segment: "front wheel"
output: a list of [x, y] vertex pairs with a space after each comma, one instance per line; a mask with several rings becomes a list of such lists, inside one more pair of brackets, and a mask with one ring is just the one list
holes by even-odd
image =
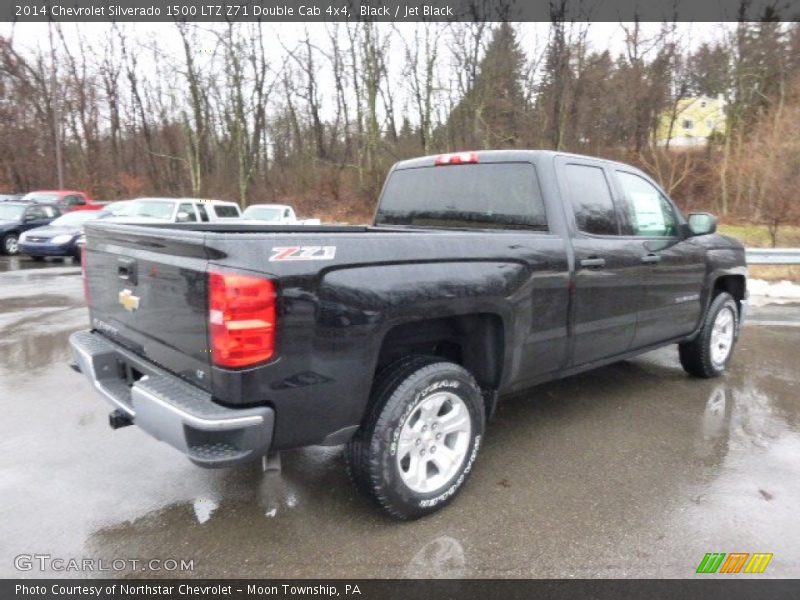
[[679, 344], [679, 355], [681, 364], [686, 372], [697, 377], [710, 378], [719, 376], [727, 367], [731, 358], [738, 334], [739, 320], [739, 313], [737, 303], [730, 294], [723, 292], [715, 297], [711, 303], [705, 316], [703, 326], [698, 334], [692, 341]]
[[478, 453], [485, 426], [485, 412], [480, 389], [470, 374], [460, 366], [434, 357], [409, 357], [391, 365], [382, 372], [375, 387], [371, 412], [348, 446], [346, 454], [350, 471], [358, 487], [369, 495], [389, 514], [399, 519], [414, 519], [433, 512], [450, 502], [468, 477]]
[[19, 252], [18, 243], [18, 235], [10, 233], [3, 237], [2, 242], [2, 248], [5, 254], [10, 255], [15, 255]]

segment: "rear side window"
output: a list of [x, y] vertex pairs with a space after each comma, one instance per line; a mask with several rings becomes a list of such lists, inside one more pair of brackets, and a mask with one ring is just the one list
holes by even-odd
[[384, 189], [376, 219], [377, 225], [400, 225], [469, 228], [521, 229], [547, 231], [547, 224], [544, 205], [534, 167], [528, 163], [480, 163], [474, 164], [439, 166], [396, 170], [390, 176]]
[[196, 222], [197, 220], [193, 205], [190, 203], [183, 203], [178, 206], [177, 222]]
[[224, 205], [213, 205], [212, 208], [217, 216], [221, 218], [235, 218], [240, 216], [240, 214], [236, 207], [232, 206]]
[[588, 165], [566, 164], [564, 170], [572, 206], [574, 210], [578, 229], [583, 232], [598, 235], [618, 235], [619, 231], [615, 208], [609, 186], [602, 168]]

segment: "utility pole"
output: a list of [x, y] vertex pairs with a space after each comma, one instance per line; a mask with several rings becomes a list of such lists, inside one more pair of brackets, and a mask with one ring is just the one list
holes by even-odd
[[56, 66], [55, 54], [52, 30], [53, 22], [51, 21], [48, 28], [51, 53], [51, 79], [50, 83], [53, 119], [53, 126], [55, 142], [55, 154], [57, 171], [58, 189], [64, 189], [64, 179], [60, 129], [59, 93], [57, 89]]

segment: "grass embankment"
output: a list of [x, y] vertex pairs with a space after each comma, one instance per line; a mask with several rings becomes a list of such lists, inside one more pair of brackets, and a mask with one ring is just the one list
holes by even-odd
[[[766, 248], [771, 247], [771, 241], [767, 228], [762, 225], [746, 224], [742, 225], [736, 224], [720, 224], [718, 229], [720, 233], [734, 237], [743, 242], [746, 247], [757, 248]], [[800, 281], [800, 265], [753, 265], [748, 268], [750, 277], [772, 281], [785, 280]], [[778, 230], [777, 247], [800, 247], [800, 226], [788, 226], [783, 226]]]

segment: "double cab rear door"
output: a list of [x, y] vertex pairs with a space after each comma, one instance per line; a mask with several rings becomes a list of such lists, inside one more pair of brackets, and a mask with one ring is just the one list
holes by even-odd
[[704, 248], [694, 238], [682, 236], [684, 219], [669, 198], [650, 178], [632, 167], [580, 157], [560, 156], [555, 158], [556, 173], [574, 253], [574, 293], [571, 319], [572, 331], [569, 365], [577, 366], [670, 340], [689, 333], [695, 328], [701, 311], [701, 295], [706, 269]]

